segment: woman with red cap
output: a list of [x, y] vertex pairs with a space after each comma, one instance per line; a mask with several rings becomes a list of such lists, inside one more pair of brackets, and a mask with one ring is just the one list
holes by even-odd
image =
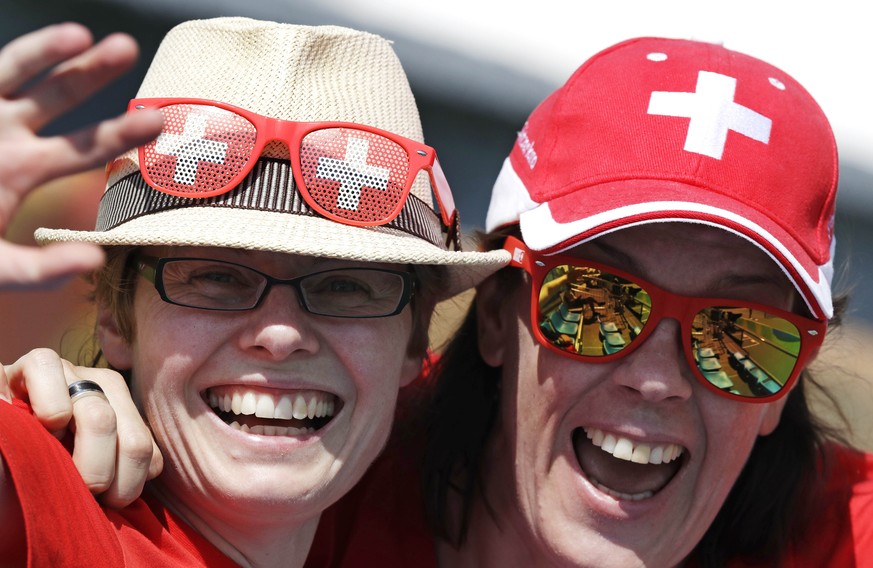
[[[805, 394], [815, 385], [808, 369], [844, 303], [832, 300], [833, 225], [838, 166], [836, 148], [827, 119], [811, 96], [786, 73], [762, 61], [711, 43], [642, 37], [613, 46], [592, 57], [530, 115], [496, 183], [488, 215], [488, 245], [512, 252], [512, 264], [481, 284], [471, 313], [443, 360], [429, 437], [425, 480], [430, 513], [444, 539], [437, 548], [445, 566], [587, 566], [772, 565], [859, 566], [873, 557], [873, 457], [833, 443], [811, 413]], [[562, 292], [565, 287], [594, 301], [595, 318], [588, 322]]]

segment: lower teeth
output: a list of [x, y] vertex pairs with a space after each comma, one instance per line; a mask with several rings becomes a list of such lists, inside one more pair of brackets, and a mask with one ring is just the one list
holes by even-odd
[[314, 432], [315, 428], [302, 428], [261, 425], [249, 426], [245, 424], [240, 425], [238, 422], [234, 421], [229, 424], [234, 429], [244, 432], [258, 435], [273, 436], [297, 436], [303, 434], [308, 434]]
[[602, 492], [615, 498], [621, 500], [637, 501], [649, 498], [654, 495], [654, 491], [646, 491], [634, 494], [622, 493], [609, 488], [603, 485], [598, 480], [588, 477], [592, 484]]

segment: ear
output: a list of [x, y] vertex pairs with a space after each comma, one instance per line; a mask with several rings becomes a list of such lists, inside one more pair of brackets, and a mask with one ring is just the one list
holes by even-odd
[[778, 425], [781, 418], [781, 414], [787, 401], [788, 396], [786, 395], [775, 402], [769, 403], [762, 418], [759, 430], [759, 435], [766, 436], [772, 433]]
[[399, 387], [400, 386], [402, 388], [410, 384], [420, 375], [423, 368], [423, 362], [421, 357], [410, 354], [407, 350], [402, 363]]
[[121, 371], [130, 370], [132, 366], [132, 348], [129, 341], [124, 337], [120, 330], [114, 315], [102, 304], [97, 306], [96, 320], [97, 324], [97, 336], [104, 356], [109, 364], [115, 369]]
[[399, 387], [405, 387], [421, 376], [425, 363], [422, 358], [420, 349], [414, 347], [418, 333], [423, 333], [425, 342], [430, 335], [429, 331], [436, 304], [436, 299], [429, 296], [423, 295], [415, 298], [419, 303], [413, 312], [411, 338], [402, 363]]
[[498, 273], [488, 278], [477, 287], [475, 304], [477, 323], [478, 344], [480, 355], [485, 363], [492, 367], [500, 367], [504, 364], [505, 351], [509, 341], [513, 341], [517, 339], [510, 335], [510, 319], [515, 317], [515, 311], [506, 309], [508, 298], [508, 292], [505, 280], [500, 277]]

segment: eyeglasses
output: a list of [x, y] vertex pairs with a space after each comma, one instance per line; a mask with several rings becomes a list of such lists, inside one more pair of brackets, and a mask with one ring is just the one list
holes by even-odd
[[817, 352], [824, 339], [827, 323], [768, 306], [739, 300], [680, 296], [662, 289], [638, 277], [603, 264], [565, 255], [539, 256], [529, 250], [519, 239], [508, 237], [503, 247], [514, 257], [510, 265], [526, 270], [532, 277], [531, 316], [534, 335], [542, 345], [563, 355], [586, 362], [607, 363], [632, 353], [654, 330], [663, 318], [672, 318], [680, 323], [686, 359], [698, 380], [709, 389], [728, 398], [750, 402], [768, 402], [783, 397], [797, 379], [807, 360]]
[[128, 112], [149, 108], [159, 109], [164, 117], [163, 132], [153, 141], [139, 148], [140, 171], [147, 184], [163, 193], [190, 198], [203, 198], [224, 194], [235, 188], [251, 170], [268, 142], [278, 140], [287, 143], [294, 178], [302, 197], [311, 208], [328, 219], [355, 226], [374, 226], [390, 223], [402, 210], [419, 171], [426, 170], [439, 205], [443, 226], [450, 231], [457, 225], [457, 214], [451, 192], [433, 148], [422, 143], [370, 126], [341, 122], [294, 122], [267, 117], [226, 103], [200, 99], [170, 98], [144, 98], [130, 100]]
[[198, 309], [225, 311], [242, 311], [256, 309], [273, 285], [289, 285], [295, 289], [301, 306], [311, 314], [347, 318], [372, 318], [396, 315], [411, 301], [414, 288], [414, 278], [411, 273], [377, 268], [344, 268], [321, 271], [290, 279], [278, 279], [247, 266], [231, 262], [199, 258], [157, 258], [141, 255], [137, 259], [137, 270], [148, 280], [153, 283], [162, 300], [171, 304]]

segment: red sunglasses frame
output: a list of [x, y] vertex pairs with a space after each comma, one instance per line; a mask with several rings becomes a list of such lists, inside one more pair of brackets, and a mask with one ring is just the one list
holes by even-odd
[[303, 138], [315, 131], [332, 128], [343, 128], [359, 130], [382, 136], [405, 149], [409, 159], [409, 170], [405, 184], [396, 206], [384, 219], [373, 221], [360, 221], [341, 217], [323, 208], [309, 193], [303, 178], [299, 160], [290, 160], [293, 175], [300, 193], [308, 205], [321, 215], [334, 221], [353, 226], [377, 226], [389, 223], [397, 217], [406, 203], [414, 181], [419, 171], [426, 170], [439, 206], [441, 219], [446, 228], [451, 229], [457, 222], [457, 212], [451, 191], [434, 149], [426, 144], [374, 127], [355, 123], [331, 121], [317, 122], [296, 122], [267, 117], [233, 105], [217, 101], [193, 98], [137, 98], [130, 101], [128, 107], [129, 113], [144, 109], [159, 109], [174, 105], [192, 105], [211, 106], [234, 113], [246, 119], [255, 127], [256, 137], [250, 160], [242, 167], [239, 173], [222, 188], [194, 194], [167, 189], [154, 182], [145, 167], [145, 145], [139, 147], [140, 170], [144, 180], [148, 185], [161, 192], [187, 198], [205, 198], [227, 193], [237, 186], [252, 169], [267, 143], [276, 140], [287, 143], [291, 156], [299, 156]]
[[[816, 320], [773, 307], [735, 299], [692, 297], [674, 294], [641, 278], [608, 265], [569, 255], [540, 255], [532, 251], [519, 239], [510, 236], [505, 240], [503, 248], [511, 253], [512, 259], [509, 266], [524, 269], [531, 277], [531, 326], [534, 335], [540, 344], [563, 356], [589, 363], [608, 363], [629, 355], [640, 346], [665, 318], [674, 319], [680, 324], [686, 361], [697, 379], [710, 391], [735, 401], [755, 403], [766, 403], [780, 399], [789, 392], [810, 358], [814, 357], [822, 345], [827, 329], [827, 321]], [[549, 341], [540, 328], [539, 295], [545, 276], [557, 265], [568, 265], [589, 267], [612, 274], [638, 285], [648, 293], [651, 299], [650, 314], [640, 333], [622, 349], [614, 353], [600, 356], [585, 355], [563, 350]], [[719, 388], [707, 380], [695, 362], [691, 343], [683, 339], [692, 337], [692, 323], [696, 315], [705, 308], [718, 306], [737, 307], [762, 311], [787, 320], [799, 330], [800, 348], [794, 368], [780, 390], [768, 396], [750, 397], [734, 394]]]

